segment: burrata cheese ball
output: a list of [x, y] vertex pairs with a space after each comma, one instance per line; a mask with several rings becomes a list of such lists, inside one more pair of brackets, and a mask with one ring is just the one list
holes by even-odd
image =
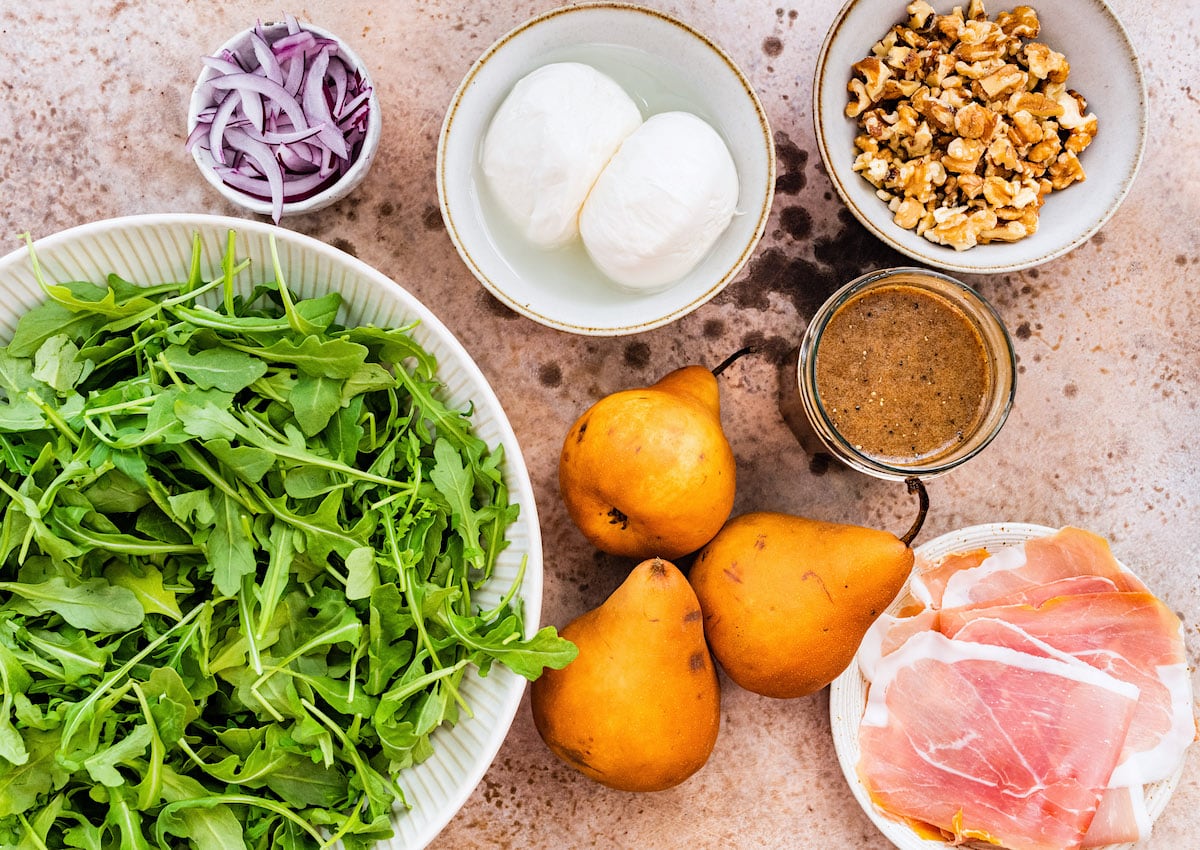
[[639, 107], [618, 83], [590, 65], [574, 62], [561, 62], [544, 65], [519, 80], [499, 107], [486, 133], [481, 152], [482, 169], [494, 200], [530, 243], [548, 249], [562, 247], [579, 236], [579, 213], [592, 186], [623, 141], [643, 123]]
[[684, 277], [707, 254], [734, 217], [739, 193], [739, 179], [732, 155], [718, 132], [702, 118], [688, 112], [672, 111], [651, 116], [623, 142], [591, 189], [580, 215], [580, 234], [592, 262], [613, 281], [632, 290], [660, 290]]

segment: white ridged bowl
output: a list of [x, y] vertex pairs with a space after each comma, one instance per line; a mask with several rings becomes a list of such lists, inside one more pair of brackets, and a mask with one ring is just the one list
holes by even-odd
[[[868, 694], [868, 683], [862, 675], [857, 655], [844, 673], [832, 683], [830, 695], [830, 719], [835, 747], [843, 773], [856, 799], [870, 819], [893, 845], [901, 850], [954, 850], [955, 845], [941, 840], [924, 838], [909, 826], [884, 814], [872, 801], [856, 770], [861, 751], [858, 733]], [[950, 554], [984, 548], [991, 551], [1055, 533], [1058, 529], [1027, 523], [988, 523], [950, 532], [926, 542], [915, 550], [917, 557], [935, 561]], [[1182, 763], [1178, 770], [1168, 779], [1146, 785], [1145, 794], [1147, 813], [1151, 823], [1162, 813], [1180, 780], [1184, 767]], [[886, 612], [892, 614], [913, 601], [906, 583]], [[969, 841], [957, 847], [973, 850], [996, 850], [996, 846]], [[1134, 843], [1092, 848], [1094, 850], [1134, 850]]]
[[[539, 526], [532, 488], [517, 440], [500, 403], [476, 364], [440, 320], [400, 285], [364, 263], [317, 240], [268, 224], [244, 219], [188, 214], [134, 216], [94, 222], [34, 241], [34, 247], [46, 281], [101, 280], [112, 271], [133, 282], [149, 284], [186, 279], [194, 234], [201, 235], [206, 276], [216, 276], [229, 230], [237, 232], [237, 257], [250, 259], [260, 273], [243, 275], [245, 286], [271, 268], [269, 237], [274, 235], [285, 277], [292, 290], [302, 297], [318, 296], [334, 288], [345, 297], [339, 322], [393, 327], [420, 320], [412, 336], [438, 360], [438, 376], [447, 388], [443, 399], [459, 410], [473, 402], [472, 422], [475, 433], [490, 444], [504, 446], [504, 476], [511, 500], [520, 505], [519, 517], [509, 530], [510, 545], [499, 554], [493, 580], [474, 597], [484, 607], [496, 604], [518, 575], [522, 560], [527, 559], [521, 593], [528, 636], [537, 631], [541, 611], [543, 562]], [[381, 850], [415, 850], [429, 843], [463, 805], [488, 768], [508, 732], [524, 692], [526, 681], [497, 663], [486, 678], [469, 675], [459, 690], [475, 716], [463, 716], [455, 727], [438, 729], [433, 736], [435, 754], [428, 760], [405, 771], [398, 778], [412, 810], [397, 809], [394, 816], [395, 837], [378, 845]], [[20, 314], [44, 300], [25, 247], [0, 257], [0, 339], [10, 339]]]

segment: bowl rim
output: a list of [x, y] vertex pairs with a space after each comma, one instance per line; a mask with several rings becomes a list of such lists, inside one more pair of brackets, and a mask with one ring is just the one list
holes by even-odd
[[[773, 205], [777, 172], [776, 152], [768, 115], [758, 94], [741, 68], [723, 48], [699, 30], [676, 16], [651, 7], [619, 0], [595, 0], [554, 8], [536, 15], [512, 27], [493, 42], [471, 65], [454, 92], [444, 116], [437, 146], [436, 177], [439, 205], [446, 230], [461, 259], [479, 283], [507, 307], [548, 327], [577, 334], [595, 336], [618, 336], [643, 332], [666, 325], [695, 310], [713, 298], [735, 279], [753, 255], [765, 232]], [[704, 45], [723, 62], [746, 94], [757, 118], [766, 159], [765, 190], [758, 205], [756, 227], [732, 265], [713, 283], [686, 303], [671, 309], [661, 316], [614, 326], [600, 326], [566, 320], [549, 315], [513, 297], [487, 275], [476, 259], [455, 220], [446, 186], [448, 147], [456, 116], [468, 91], [490, 60], [519, 36], [541, 24], [564, 15], [591, 12], [614, 12], [646, 15], [678, 28]]]
[[[523, 496], [519, 520], [527, 523], [528, 549], [520, 593], [525, 619], [526, 637], [532, 637], [541, 625], [544, 590], [544, 554], [535, 491], [521, 446], [506, 412], [487, 377], [459, 339], [424, 302], [393, 278], [354, 256], [312, 236], [260, 220], [201, 213], [138, 213], [83, 223], [31, 240], [45, 273], [50, 267], [44, 260], [59, 265], [52, 251], [65, 251], [65, 259], [75, 262], [73, 243], [81, 239], [101, 238], [114, 232], [161, 227], [218, 230], [263, 236], [272, 235], [279, 241], [292, 243], [333, 263], [344, 264], [350, 273], [362, 278], [375, 295], [399, 302], [404, 313], [454, 357], [442, 353], [438, 358], [439, 375], [450, 362], [472, 377], [472, 399], [483, 401], [495, 413], [491, 420], [505, 451], [503, 466], [512, 497]], [[482, 735], [486, 745], [477, 752], [483, 757], [468, 765], [451, 754], [446, 763], [463, 771], [460, 782], [452, 788], [438, 782], [446, 797], [440, 810], [410, 831], [416, 843], [404, 845], [406, 850], [417, 850], [434, 840], [460, 811], [492, 765], [508, 737], [527, 690], [527, 680], [501, 665], [495, 665], [485, 678], [475, 675], [479, 687], [494, 687], [497, 692], [494, 714], [497, 723]], [[23, 245], [0, 256], [0, 293], [8, 289], [4, 275], [29, 264], [29, 246]], [[399, 828], [391, 839], [380, 843], [380, 847], [398, 847], [405, 836]], [[473, 718], [463, 715], [454, 727], [438, 729], [435, 733], [450, 734]], [[396, 809], [397, 818], [406, 817], [403, 808]]]
[[835, 167], [825, 129], [835, 120], [847, 120], [843, 114], [826, 115], [822, 109], [823, 90], [834, 82], [828, 79], [827, 61], [832, 47], [843, 32], [846, 19], [864, 0], [846, 0], [827, 31], [817, 56], [812, 85], [812, 115], [816, 143], [827, 174], [834, 188], [846, 207], [869, 232], [889, 247], [910, 258], [949, 272], [963, 274], [988, 274], [1020, 271], [1035, 267], [1067, 254], [1094, 236], [1112, 217], [1128, 195], [1140, 170], [1148, 140], [1149, 102], [1145, 76], [1132, 40], [1120, 19], [1105, 0], [1086, 0], [1108, 21], [1117, 39], [1124, 43], [1138, 96], [1137, 131], [1134, 155], [1121, 179], [1118, 190], [1102, 213], [1088, 226], [1060, 245], [1023, 260], [999, 260], [991, 262], [970, 262], [971, 249], [951, 255], [931, 250], [940, 247], [930, 243], [927, 251], [914, 248], [897, 238], [889, 227], [898, 227], [878, 212], [888, 208], [880, 201], [877, 209], [866, 210], [855, 202], [845, 182], [849, 177], [862, 180], [856, 173], [844, 178]]
[[[340, 54], [346, 58], [359, 73], [370, 90], [366, 132], [358, 154], [347, 170], [336, 180], [321, 191], [300, 200], [283, 202], [280, 218], [319, 210], [341, 199], [361, 183], [372, 164], [382, 136], [382, 117], [380, 113], [377, 88], [366, 64], [344, 39], [329, 30], [307, 21], [299, 20], [300, 29], [336, 43]], [[268, 216], [272, 215], [272, 203], [244, 192], [224, 182], [214, 169], [211, 153], [196, 144], [190, 152], [203, 178], [229, 201], [249, 211]], [[213, 68], [203, 65], [190, 94], [186, 122], [186, 132], [189, 136], [197, 124], [200, 111], [210, 104], [202, 95], [203, 84], [217, 74]], [[235, 52], [249, 40], [250, 33], [257, 29], [256, 25], [241, 30], [222, 43], [211, 55], [217, 55], [226, 50]], [[265, 30], [285, 26], [285, 21], [262, 21], [261, 25]]]

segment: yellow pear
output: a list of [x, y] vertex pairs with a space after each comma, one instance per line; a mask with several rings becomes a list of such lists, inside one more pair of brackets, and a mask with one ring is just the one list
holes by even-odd
[[627, 791], [658, 791], [682, 783], [706, 763], [717, 739], [720, 719], [720, 691], [714, 663], [705, 643], [700, 609], [695, 594], [682, 573], [670, 562], [655, 558], [640, 563], [604, 603], [567, 624], [559, 633], [577, 646], [579, 655], [562, 670], [547, 669], [531, 686], [531, 707], [536, 728], [548, 747], [565, 763], [604, 785]]
[[867, 629], [896, 597], [913, 567], [914, 554], [907, 544], [915, 530], [903, 540], [883, 530], [824, 522], [776, 512], [752, 512], [733, 518], [698, 554], [688, 574], [703, 610], [705, 631], [712, 652], [730, 678], [745, 689], [768, 697], [789, 698], [813, 693], [832, 682], [851, 662]]
[[607, 553], [639, 559], [658, 557], [673, 559], [695, 551], [715, 535], [730, 514], [734, 499], [736, 473], [735, 458], [721, 425], [717, 371], [694, 365], [673, 371], [650, 387], [618, 391], [598, 401], [575, 422], [564, 439], [559, 466], [560, 491], [569, 515], [593, 546]]

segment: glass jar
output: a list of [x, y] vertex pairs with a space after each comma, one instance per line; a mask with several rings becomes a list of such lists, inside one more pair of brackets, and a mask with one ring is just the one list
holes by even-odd
[[798, 377], [801, 400], [809, 425], [832, 455], [852, 468], [886, 480], [936, 477], [968, 460], [990, 443], [1003, 426], [1015, 396], [1016, 366], [1011, 340], [1001, 318], [984, 298], [968, 286], [944, 274], [920, 268], [898, 267], [867, 273], [845, 285], [827, 300], [810, 321], [799, 350]]

